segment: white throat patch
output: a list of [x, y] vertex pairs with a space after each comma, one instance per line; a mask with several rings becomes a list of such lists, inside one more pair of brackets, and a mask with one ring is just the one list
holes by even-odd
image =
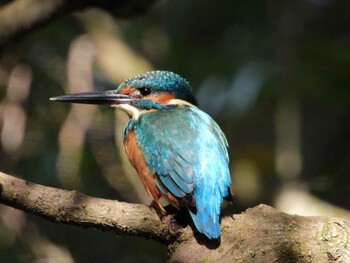
[[122, 111], [126, 112], [130, 119], [131, 118], [138, 119], [141, 114], [145, 113], [145, 111], [143, 110], [141, 110], [129, 104], [115, 104], [117, 105], [112, 105], [112, 107], [115, 107], [122, 110]]
[[[140, 109], [129, 104], [115, 104], [117, 105], [112, 105], [112, 107], [115, 107], [122, 110], [122, 111], [126, 112], [129, 117], [137, 120], [141, 115], [146, 113], [150, 111], [148, 111], [143, 109]], [[167, 105], [187, 106], [198, 108], [196, 106], [186, 101], [179, 99], [172, 99], [170, 100], [169, 100]]]

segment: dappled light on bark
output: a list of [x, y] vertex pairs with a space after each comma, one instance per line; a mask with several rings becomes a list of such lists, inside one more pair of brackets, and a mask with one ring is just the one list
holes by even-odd
[[285, 214], [266, 205], [262, 205], [249, 209], [241, 214], [222, 217], [220, 240], [210, 240], [197, 232], [193, 226], [186, 226], [182, 229], [173, 216], [159, 217], [155, 211], [144, 205], [137, 205], [86, 196], [76, 191], [69, 191], [38, 185], [0, 173], [0, 202], [39, 216], [51, 221], [84, 227], [89, 227], [118, 234], [128, 234], [155, 240], [167, 245], [170, 253], [170, 262], [248, 262], [256, 260], [263, 262], [328, 262], [329, 257], [342, 262], [350, 261], [349, 240], [349, 223], [343, 220], [331, 217], [306, 217]]

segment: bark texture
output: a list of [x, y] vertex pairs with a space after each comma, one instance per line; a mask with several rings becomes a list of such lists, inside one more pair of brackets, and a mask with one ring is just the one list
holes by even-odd
[[230, 217], [226, 217], [222, 220], [221, 227], [222, 236], [220, 244], [210, 243], [198, 243], [196, 239], [188, 235], [188, 239], [183, 240], [174, 247], [174, 251], [169, 262], [217, 262], [300, 262], [304, 263], [309, 262], [350, 262], [349, 237], [349, 224], [343, 220], [331, 217], [305, 217], [286, 214], [266, 205], [261, 205], [252, 208], [241, 214]]
[[341, 219], [330, 217], [305, 217], [294, 215], [289, 215], [265, 205], [260, 205], [250, 209], [241, 214], [223, 217], [221, 224], [222, 240], [208, 240], [188, 226], [181, 229], [171, 216], [160, 219], [155, 211], [144, 205], [126, 203], [87, 196], [76, 191], [69, 191], [35, 184], [0, 172], [0, 203], [5, 204], [41, 217], [54, 222], [93, 228], [114, 233], [133, 235], [155, 240], [168, 246], [170, 258], [169, 263], [192, 262], [317, 262], [350, 262], [349, 235], [349, 223]]
[[87, 196], [76, 191], [71, 191], [54, 188], [32, 183], [0, 172], [0, 202], [13, 207], [44, 218], [50, 221], [84, 227], [92, 227], [100, 230], [113, 232], [117, 234], [127, 234], [146, 237], [167, 244], [174, 239], [176, 235], [170, 228], [171, 224], [165, 219], [162, 222], [156, 212], [147, 206], [140, 204], [133, 204], [92, 197]]

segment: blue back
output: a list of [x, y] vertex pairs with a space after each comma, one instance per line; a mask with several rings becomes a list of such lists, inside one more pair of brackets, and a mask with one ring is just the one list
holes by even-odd
[[170, 192], [180, 200], [191, 194], [195, 200], [195, 207], [189, 207], [190, 214], [198, 231], [204, 234], [209, 238], [218, 238], [220, 234], [220, 226], [219, 222], [220, 206], [223, 198], [229, 195], [229, 189], [231, 182], [228, 164], [227, 142], [224, 135], [214, 120], [208, 115], [196, 107], [180, 106], [143, 114], [137, 119], [131, 119], [125, 129], [124, 138], [130, 129], [134, 130], [138, 143], [144, 154], [148, 166], [152, 173], [158, 175], [155, 179], [158, 187], [164, 193]]

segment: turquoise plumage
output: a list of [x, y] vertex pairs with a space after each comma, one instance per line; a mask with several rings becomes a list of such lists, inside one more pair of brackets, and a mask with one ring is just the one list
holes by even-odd
[[99, 103], [110, 104], [127, 112], [130, 117], [124, 131], [124, 141], [127, 153], [131, 162], [139, 174], [146, 189], [160, 209], [159, 198], [163, 196], [174, 206], [183, 206], [187, 207], [197, 230], [211, 239], [220, 237], [220, 226], [219, 219], [221, 202], [225, 197], [230, 196], [230, 190], [231, 180], [228, 166], [229, 162], [227, 150], [228, 145], [225, 137], [221, 130], [214, 120], [196, 106], [196, 100], [187, 81], [175, 73], [164, 71], [151, 71], [125, 81], [114, 91], [89, 95], [74, 94], [58, 97], [54, 100], [84, 103]]
[[190, 207], [189, 211], [197, 229], [202, 233], [211, 238], [217, 238], [220, 234], [219, 221], [220, 207], [223, 197], [229, 196], [230, 177], [228, 167], [227, 143], [225, 137], [216, 123], [205, 113], [194, 107], [184, 106], [142, 115], [138, 120], [130, 120], [125, 133], [130, 129], [134, 130], [139, 144], [143, 151], [148, 166], [153, 174], [157, 174], [155, 181], [163, 194], [169, 191], [178, 198], [183, 198], [191, 193], [196, 203], [195, 207]]

